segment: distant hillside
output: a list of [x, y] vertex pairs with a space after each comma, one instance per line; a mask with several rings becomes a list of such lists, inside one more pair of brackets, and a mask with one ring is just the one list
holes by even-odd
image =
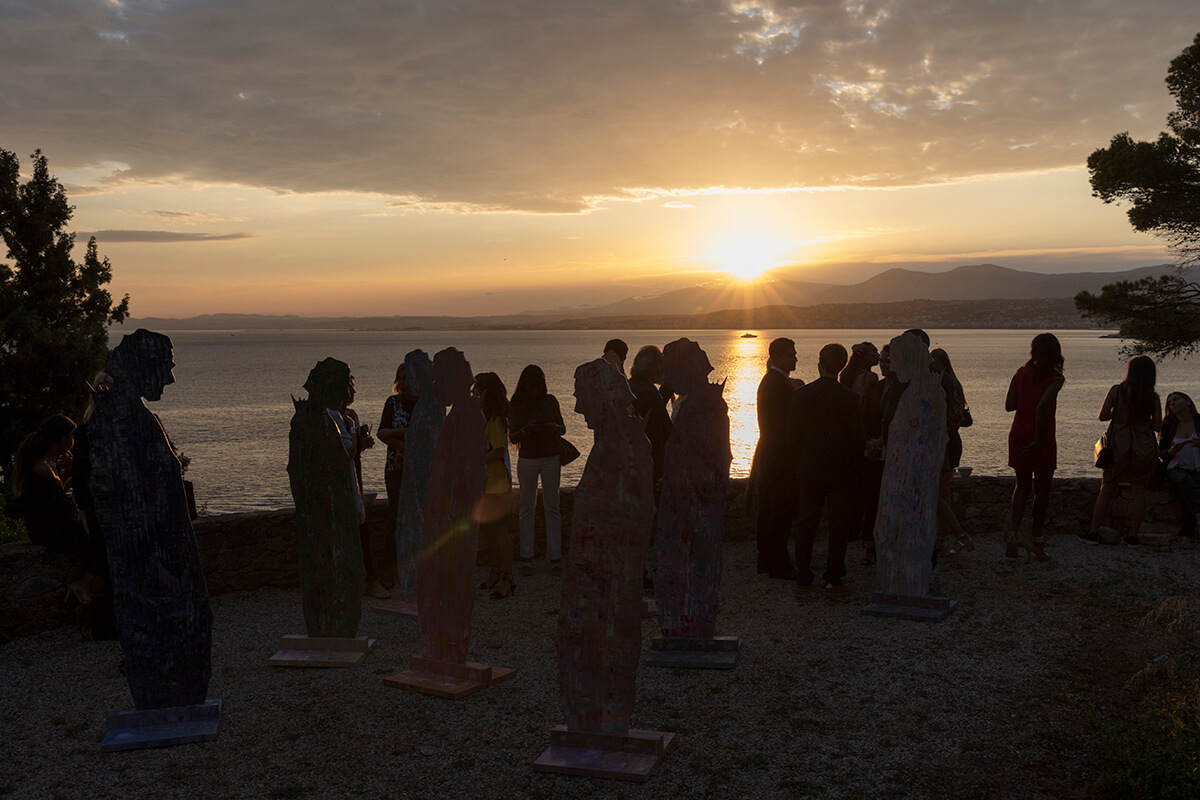
[[[1086, 272], [1052, 275], [1016, 270], [992, 264], [961, 266], [941, 274], [894, 268], [853, 286], [786, 281], [741, 285], [706, 284], [597, 307], [480, 317], [422, 316], [329, 317], [276, 316], [248, 314], [211, 314], [183, 319], [145, 318], [128, 320], [123, 329], [145, 327], [157, 330], [440, 330], [716, 327], [741, 328], [871, 327], [876, 314], [892, 312], [881, 309], [926, 309], [938, 319], [927, 324], [942, 327], [1076, 327], [1083, 324], [1070, 301], [1080, 291], [1098, 292], [1104, 284], [1166, 273], [1172, 266], [1161, 265], [1114, 273]], [[760, 320], [779, 320], [779, 325]]]
[[1071, 299], [1065, 298], [1026, 300], [911, 300], [889, 303], [828, 304], [807, 307], [777, 306], [745, 310], [729, 310], [696, 315], [625, 316], [547, 321], [543, 327], [557, 329], [713, 329], [751, 330], [764, 329], [865, 329], [878, 328], [902, 330], [913, 327], [936, 329], [1032, 329], [1053, 330], [1092, 327], [1081, 319]]
[[886, 303], [910, 300], [964, 300], [1054, 298], [1071, 298], [1080, 291], [1098, 292], [1104, 284], [1161, 274], [1171, 269], [1170, 265], [1158, 265], [1120, 272], [1083, 272], [1052, 275], [1013, 269], [991, 264], [961, 266], [947, 272], [932, 273], [905, 269], [891, 269], [858, 284], [839, 285], [778, 280], [766, 284], [728, 285], [714, 283], [677, 290], [650, 297], [632, 298], [605, 306], [577, 311], [578, 316], [603, 317], [699, 314], [726, 310], [772, 306], [806, 306], [847, 303]]
[[1087, 272], [1060, 274], [1046, 274], [1016, 270], [992, 264], [959, 267], [944, 273], [931, 273], [902, 269], [889, 270], [854, 286], [831, 287], [819, 295], [819, 303], [884, 302], [921, 299], [938, 300], [1023, 299], [1032, 298], [1072, 298], [1081, 291], [1098, 293], [1103, 285], [1125, 280], [1137, 280], [1143, 277], [1161, 274], [1171, 268], [1165, 265], [1147, 267], [1116, 273]]

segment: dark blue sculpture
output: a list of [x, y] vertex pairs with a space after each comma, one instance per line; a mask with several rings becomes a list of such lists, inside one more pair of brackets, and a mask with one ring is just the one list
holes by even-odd
[[210, 656], [212, 615], [189, 514], [180, 465], [160, 423], [141, 400], [158, 401], [165, 386], [174, 382], [171, 339], [163, 335], [141, 329], [124, 337], [112, 353], [106, 371], [113, 388], [93, 393], [95, 411], [89, 422], [90, 493], [108, 553], [117, 626], [125, 660], [126, 675], [137, 710], [144, 710], [204, 704], [211, 672]]

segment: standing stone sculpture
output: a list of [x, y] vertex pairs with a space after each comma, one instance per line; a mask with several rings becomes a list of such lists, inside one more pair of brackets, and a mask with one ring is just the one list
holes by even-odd
[[724, 384], [711, 384], [707, 377], [713, 368], [701, 346], [684, 337], [663, 347], [663, 380], [682, 397], [667, 444], [655, 539], [655, 601], [662, 638], [653, 639], [648, 664], [658, 666], [733, 668], [740, 644], [736, 637], [714, 637], [721, 573], [726, 490], [731, 459], [728, 409], [723, 397]]
[[888, 428], [884, 468], [874, 537], [876, 541], [878, 590], [864, 613], [928, 620], [941, 620], [954, 609], [955, 601], [928, 596], [937, 528], [938, 478], [946, 447], [946, 403], [939, 373], [931, 372], [928, 348], [914, 334], [906, 333], [891, 340], [891, 367], [903, 389]]
[[458, 349], [448, 348], [435, 354], [433, 365], [433, 390], [439, 403], [452, 407], [438, 433], [432, 453], [417, 574], [419, 654], [412, 657], [409, 670], [383, 679], [385, 685], [456, 699], [513, 676], [515, 671], [467, 662], [475, 587], [478, 534], [474, 511], [484, 492], [486, 477], [484, 461], [487, 445], [480, 401], [470, 393], [473, 377], [469, 363]]
[[354, 463], [343, 442], [341, 425], [335, 417], [350, 397], [351, 375], [348, 364], [328, 357], [313, 367], [304, 385], [308, 398], [293, 400], [295, 410], [290, 427], [288, 473], [296, 511], [299, 573], [307, 637], [285, 636], [270, 663], [277, 666], [349, 666], [362, 660], [374, 642], [357, 636], [362, 610], [364, 570], [359, 529], [359, 498]]
[[426, 353], [418, 348], [405, 356], [405, 368], [408, 381], [418, 395], [405, 436], [404, 461], [395, 531], [398, 574], [394, 600], [381, 604], [380, 609], [407, 616], [416, 617], [418, 559], [423, 533], [424, 512], [430, 478], [431, 460], [438, 434], [446, 416], [445, 406], [439, 400], [434, 390], [433, 365]]
[[551, 731], [551, 745], [534, 764], [534, 770], [584, 776], [646, 780], [674, 735], [630, 729], [640, 648], [642, 570], [654, 509], [650, 445], [644, 433], [645, 421], [631, 414], [632, 391], [617, 367], [601, 359], [580, 366], [575, 373], [576, 409], [595, 432], [595, 441], [577, 488], [556, 641], [559, 684], [566, 724]]
[[137, 712], [109, 714], [109, 730], [101, 749], [116, 750], [215, 739], [221, 702], [205, 703], [211, 672], [210, 660], [212, 615], [189, 513], [180, 464], [160, 423], [142, 400], [158, 401], [165, 386], [174, 383], [171, 340], [164, 335], [141, 329], [125, 336], [112, 353], [106, 371], [108, 389], [93, 392], [94, 412], [88, 423], [90, 474], [88, 488], [107, 551], [117, 627], [125, 662], [125, 672]]

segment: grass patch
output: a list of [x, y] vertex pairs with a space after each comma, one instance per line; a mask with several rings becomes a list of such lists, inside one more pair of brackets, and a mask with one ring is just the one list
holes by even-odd
[[1190, 613], [1184, 596], [1168, 597], [1142, 620], [1142, 626], [1163, 626], [1169, 635], [1170, 650], [1131, 677], [1126, 684], [1132, 710], [1107, 716], [1091, 711], [1088, 716], [1097, 731], [1104, 768], [1094, 787], [1096, 797], [1126, 800], [1145, 798], [1200, 798], [1200, 636], [1197, 632], [1197, 614]]

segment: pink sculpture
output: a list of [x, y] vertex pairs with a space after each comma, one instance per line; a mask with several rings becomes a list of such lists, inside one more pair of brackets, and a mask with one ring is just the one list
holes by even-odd
[[474, 582], [478, 540], [478, 524], [471, 515], [484, 490], [486, 441], [480, 402], [470, 394], [473, 377], [469, 363], [458, 349], [448, 348], [434, 355], [434, 389], [440, 403], [452, 406], [439, 433], [433, 453], [418, 569], [419, 642], [421, 654], [430, 658], [461, 663], [466, 661], [475, 591]]
[[467, 663], [475, 585], [479, 527], [472, 514], [483, 493], [486, 479], [484, 460], [487, 446], [480, 401], [470, 394], [473, 377], [469, 363], [458, 349], [448, 348], [435, 354], [433, 365], [434, 392], [441, 404], [452, 406], [439, 431], [432, 455], [417, 574], [417, 590], [419, 653], [411, 659], [409, 671], [383, 679], [386, 685], [457, 699], [513, 675], [513, 671]]
[[731, 459], [728, 410], [722, 396], [724, 385], [710, 383], [706, 377], [713, 369], [706, 355], [697, 343], [683, 337], [663, 348], [663, 380], [682, 396], [667, 445], [655, 540], [655, 598], [662, 639], [654, 639], [648, 664], [661, 666], [732, 667], [737, 655], [737, 639], [729, 637], [714, 638], [722, 564], [721, 544], [724, 525], [725, 493]]
[[642, 569], [654, 510], [650, 445], [644, 433], [644, 421], [630, 413], [634, 397], [618, 368], [602, 359], [580, 366], [575, 373], [576, 411], [584, 415], [587, 425], [595, 431], [595, 441], [577, 489], [557, 635], [559, 685], [566, 724], [551, 732], [551, 747], [534, 763], [535, 770], [587, 776], [645, 780], [670, 741], [671, 734], [630, 730], [640, 646]]

